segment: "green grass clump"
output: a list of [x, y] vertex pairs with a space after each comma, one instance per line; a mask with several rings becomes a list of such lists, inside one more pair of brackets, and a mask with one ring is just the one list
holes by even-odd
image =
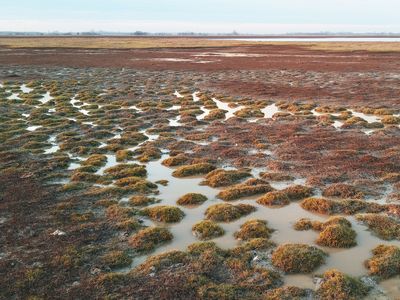
[[203, 220], [193, 225], [192, 230], [193, 234], [198, 238], [202, 240], [206, 240], [215, 238], [223, 235], [225, 232], [222, 227], [212, 221], [208, 220]]
[[105, 265], [112, 269], [116, 268], [120, 268], [128, 266], [132, 263], [132, 260], [126, 252], [117, 250], [115, 251], [111, 251], [102, 256], [101, 260], [103, 263]]
[[207, 208], [205, 214], [207, 219], [218, 222], [228, 222], [233, 221], [256, 210], [254, 206], [243, 204], [234, 205], [228, 204], [216, 204]]
[[323, 190], [322, 195], [326, 197], [334, 197], [346, 199], [360, 199], [364, 198], [364, 194], [353, 186], [351, 185], [341, 183], [337, 183], [329, 186]]
[[299, 200], [308, 197], [312, 195], [312, 188], [299, 185], [293, 185], [295, 186], [290, 186], [282, 190], [268, 192], [257, 200], [257, 203], [264, 205], [270, 206], [279, 205], [288, 205], [292, 201]]
[[400, 248], [395, 246], [380, 245], [372, 250], [373, 257], [369, 259], [365, 262], [365, 265], [369, 271], [369, 275], [377, 276], [381, 279], [385, 279], [400, 274]]
[[197, 205], [201, 204], [206, 201], [207, 201], [207, 197], [199, 193], [188, 193], [178, 199], [177, 202], [178, 205]]
[[148, 208], [143, 209], [142, 212], [145, 215], [156, 221], [169, 223], [178, 222], [184, 217], [184, 214], [182, 210], [177, 207], [172, 206], [160, 205], [161, 206], [156, 206]]
[[315, 247], [304, 244], [285, 244], [280, 246], [273, 252], [272, 257], [272, 262], [274, 266], [282, 270], [287, 273], [309, 273], [311, 272], [320, 266], [325, 262], [325, 258], [327, 254], [321, 250]]
[[362, 299], [369, 293], [369, 288], [363, 283], [358, 279], [352, 277], [333, 269], [325, 272], [323, 276], [323, 280], [320, 286], [316, 292], [316, 296], [320, 299], [350, 300], [355, 300]]
[[159, 227], [149, 227], [144, 229], [143, 229], [138, 232], [134, 235], [130, 237], [129, 242], [134, 249], [139, 252], [145, 252], [153, 250], [156, 247], [173, 239], [173, 235], [165, 228]]
[[360, 214], [356, 216], [357, 220], [367, 225], [369, 229], [373, 232], [379, 237], [385, 240], [391, 240], [395, 239], [400, 240], [400, 225], [398, 221], [390, 217], [384, 215], [372, 214]]
[[263, 220], [249, 220], [242, 224], [241, 226], [239, 231], [238, 231], [234, 234], [235, 238], [242, 240], [248, 240], [256, 238], [270, 238], [271, 235], [274, 230], [273, 230], [267, 226], [267, 222]]
[[245, 178], [250, 177], [251, 177], [251, 173], [247, 171], [235, 170], [229, 170], [217, 169], [212, 171], [205, 176], [205, 180], [201, 183], [207, 185], [208, 185], [212, 187], [217, 187], [228, 186], [238, 182], [239, 181]]
[[272, 191], [273, 189], [268, 183], [262, 180], [256, 179], [250, 179], [243, 183], [235, 185], [224, 190], [218, 193], [217, 197], [225, 201], [230, 201], [238, 199], [244, 197], [252, 196]]
[[211, 164], [207, 163], [199, 163], [195, 164], [182, 166], [175, 170], [172, 174], [173, 176], [178, 177], [185, 177], [199, 175], [207, 174], [208, 173], [215, 169], [215, 168], [216, 167]]

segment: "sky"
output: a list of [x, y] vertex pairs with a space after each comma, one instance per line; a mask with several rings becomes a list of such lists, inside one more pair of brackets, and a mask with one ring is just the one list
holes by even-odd
[[400, 0], [394, 0], [243, 0], [102, 0], [0, 0], [0, 31], [31, 31], [52, 32], [103, 31], [126, 32], [142, 31], [151, 32], [167, 32], [171, 33], [182, 32], [228, 33], [235, 31], [239, 33], [274, 34], [300, 32], [400, 32]]

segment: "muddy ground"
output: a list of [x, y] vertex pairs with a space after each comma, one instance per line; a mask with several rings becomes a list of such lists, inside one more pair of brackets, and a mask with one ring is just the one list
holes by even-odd
[[[0, 49], [1, 156], [0, 161], [0, 299], [94, 299], [99, 298], [174, 299], [322, 299], [329, 296], [338, 299], [394, 299], [400, 296], [400, 262], [398, 252], [379, 261], [378, 266], [388, 264], [395, 267], [387, 274], [384, 267], [377, 271], [364, 263], [373, 257], [372, 250], [381, 244], [399, 251], [400, 241], [400, 70], [399, 53], [339, 52], [313, 51], [294, 46], [253, 46], [224, 48], [122, 50], [94, 49]], [[318, 230], [296, 231], [293, 226], [301, 217], [325, 223], [331, 216], [341, 216], [347, 219], [355, 233], [355, 242], [344, 248], [318, 243]], [[322, 249], [327, 257], [309, 271], [285, 269], [271, 257], [280, 244], [301, 243]], [[204, 219], [209, 219], [222, 228], [222, 235], [207, 240], [215, 243], [191, 244], [202, 241], [192, 230], [192, 225]], [[212, 174], [213, 169], [242, 172], [242, 177], [229, 177], [228, 184], [202, 182]], [[246, 236], [241, 227], [252, 218], [267, 221], [268, 228]], [[176, 201], [187, 193], [201, 193], [208, 199], [203, 203], [185, 206]], [[332, 281], [327, 270], [336, 269], [352, 277], [342, 277], [343, 291], [329, 288]], [[233, 212], [214, 216], [209, 209], [222, 204], [236, 205], [222, 208]], [[154, 227], [162, 231], [146, 240], [146, 230]], [[286, 188], [295, 186], [302, 191], [294, 196]], [[367, 213], [370, 218], [385, 218], [378, 223], [362, 217]], [[150, 211], [161, 205], [169, 206], [161, 212]], [[221, 191], [228, 193], [230, 198], [223, 198]]]

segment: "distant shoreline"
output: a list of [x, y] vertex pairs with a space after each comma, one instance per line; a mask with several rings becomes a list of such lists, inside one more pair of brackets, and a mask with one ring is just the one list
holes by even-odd
[[81, 37], [88, 38], [97, 38], [101, 37], [114, 38], [130, 38], [128, 37], [137, 38], [186, 38], [209, 39], [288, 39], [292, 38], [301, 39], [305, 39], [316, 38], [320, 39], [341, 38], [383, 38], [387, 39], [400, 38], [400, 34], [370, 34], [372, 35], [364, 34], [330, 34], [324, 35], [312, 34], [306, 35], [308, 34], [269, 35], [233, 35], [223, 34], [219, 35], [217, 34], [203, 35], [199, 34], [193, 35], [187, 35], [183, 34], [179, 35], [155, 34], [138, 35], [130, 34], [62, 34], [43, 34], [45, 33], [30, 34], [16, 33], [4, 34], [0, 32], [0, 37], [15, 38], [55, 38], [53, 37], [77, 38]]

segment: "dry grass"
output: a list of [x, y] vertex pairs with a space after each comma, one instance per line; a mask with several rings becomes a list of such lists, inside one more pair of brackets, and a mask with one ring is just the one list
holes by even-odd
[[204, 38], [187, 38], [165, 37], [17, 37], [2, 37], [0, 40], [0, 46], [4, 46], [12, 48], [87, 48], [94, 49], [99, 48], [116, 49], [145, 48], [185, 48], [208, 47], [223, 47], [247, 45], [275, 45], [280, 46], [287, 45], [298, 46], [313, 50], [332, 51], [359, 51], [382, 52], [400, 52], [400, 42], [319, 42], [315, 43], [305, 42], [260, 42], [246, 41], [224, 40], [216, 40]]

